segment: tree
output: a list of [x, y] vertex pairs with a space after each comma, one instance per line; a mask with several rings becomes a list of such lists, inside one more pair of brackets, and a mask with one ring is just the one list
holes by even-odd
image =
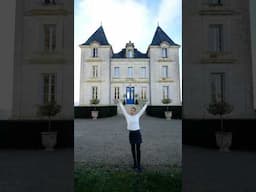
[[[98, 104], [99, 104], [100, 100], [98, 99], [92, 99], [91, 98], [90, 103], [95, 106]], [[94, 110], [96, 110], [96, 107], [94, 107]]]
[[[169, 98], [165, 98], [163, 99], [162, 100], [163, 105], [164, 104], [169, 104], [170, 102], [171, 104], [171, 99]], [[168, 105], [167, 106], [167, 111], [169, 111], [169, 109]]]
[[51, 130], [51, 121], [52, 117], [56, 116], [61, 110], [61, 106], [59, 105], [54, 101], [41, 105], [39, 105], [38, 108], [37, 114], [41, 116], [44, 116], [48, 118], [48, 132], [52, 131]]
[[216, 116], [219, 115], [220, 120], [221, 124], [221, 131], [223, 132], [225, 131], [223, 125], [223, 115], [231, 113], [233, 110], [233, 106], [232, 106], [224, 101], [217, 102], [215, 101], [213, 102], [211, 102], [208, 107], [207, 110], [209, 113]]

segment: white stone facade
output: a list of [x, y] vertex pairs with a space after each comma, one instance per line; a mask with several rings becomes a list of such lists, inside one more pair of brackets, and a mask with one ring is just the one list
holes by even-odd
[[[149, 51], [150, 61], [149, 59], [150, 67], [150, 82], [151, 100], [151, 104], [154, 105], [160, 105], [161, 103], [162, 95], [163, 89], [162, 91], [163, 86], [168, 86], [169, 88], [169, 98], [172, 100], [171, 105], [181, 106], [180, 87], [180, 78], [179, 73], [180, 75], [179, 66], [179, 47], [175, 46], [167, 46], [169, 45], [164, 43], [159, 46], [151, 46], [149, 47]], [[162, 67], [164, 66], [168, 66], [168, 75], [167, 77], [163, 77], [161, 73]], [[167, 53], [168, 57], [166, 58], [162, 58], [161, 53], [162, 46], [163, 47], [167, 47]]]
[[[11, 91], [9, 97], [11, 104], [9, 111], [5, 115], [4, 119], [35, 119], [42, 118], [37, 115], [37, 106], [44, 103], [47, 94], [48, 101], [53, 98], [62, 108], [61, 112], [55, 117], [58, 119], [73, 119], [73, 71], [73, 15], [72, 2], [68, 0], [49, 1], [47, 5], [44, 0], [13, 0], [9, 2], [16, 2], [13, 13], [10, 11], [12, 23], [9, 24], [15, 26], [15, 33], [12, 35], [15, 42], [11, 39], [10, 44], [14, 45], [14, 50], [11, 56], [14, 58], [10, 66], [13, 70], [7, 74], [11, 74], [12, 81], [9, 81]], [[52, 81], [46, 86], [43, 77], [53, 74], [55, 78], [51, 78]], [[47, 28], [50, 25], [51, 29]]]
[[7, 1], [0, 1], [0, 15], [1, 31], [2, 35], [0, 37], [1, 42], [0, 46], [1, 54], [0, 77], [1, 98], [0, 101], [0, 120], [4, 119], [8, 119], [12, 117], [13, 100], [11, 96], [12, 94], [13, 96], [13, 81], [14, 55], [15, 29], [15, 11], [16, 3], [14, 0], [11, 0]]
[[[115, 57], [116, 53], [113, 53], [111, 45], [101, 45], [96, 39], [90, 43], [80, 45], [81, 51], [81, 61], [80, 84], [80, 100], [79, 105], [82, 106], [90, 105], [90, 100], [94, 98], [93, 91], [93, 87], [97, 87], [97, 97], [100, 101], [99, 105], [109, 105], [114, 104], [114, 99], [117, 98], [127, 100], [128, 105], [129, 94], [132, 94], [133, 100], [131, 104], [135, 104], [136, 99], [135, 96], [137, 93], [138, 99], [147, 99], [151, 105], [162, 105], [163, 93], [164, 86], [168, 86], [168, 90], [167, 97], [171, 99], [170, 105], [181, 106], [180, 91], [179, 62], [179, 45], [171, 45], [167, 42], [163, 42], [158, 45], [150, 45], [146, 54], [141, 54], [144, 56], [136, 56], [137, 49], [135, 50], [134, 46], [131, 42], [127, 43], [126, 47], [123, 51], [124, 55], [119, 57]], [[162, 48], [166, 48], [167, 52], [167, 57], [163, 57], [162, 52]], [[97, 57], [93, 56], [93, 48], [97, 48]], [[133, 56], [130, 57], [127, 55], [130, 48]], [[95, 68], [97, 68], [97, 77], [95, 77]], [[130, 88], [134, 89], [132, 92]]]
[[250, 26], [251, 44], [252, 63], [252, 67], [253, 85], [253, 96], [254, 110], [256, 110], [256, 14], [254, 10], [255, 10], [256, 6], [256, 1], [254, 0], [250, 0], [250, 5], [249, 3], [250, 9]]
[[[255, 65], [251, 61], [251, 47], [252, 39], [250, 38], [250, 14], [256, 15], [250, 11], [249, 0], [244, 1], [234, 0], [211, 1], [205, 0], [198, 0], [194, 2], [188, 0], [184, 2], [183, 11], [183, 102], [183, 118], [188, 119], [210, 119], [215, 117], [207, 112], [207, 107], [211, 101], [213, 93], [212, 84], [214, 84], [213, 79], [214, 74], [223, 74], [223, 79], [222, 83], [223, 87], [222, 92], [224, 100], [234, 107], [233, 113], [227, 114], [225, 118], [244, 119], [256, 118], [255, 107], [255, 93], [253, 97], [253, 86], [255, 91], [255, 72]], [[212, 36], [211, 28], [221, 26], [219, 35]], [[254, 26], [252, 31], [256, 32]], [[221, 46], [216, 46], [220, 42]], [[211, 2], [217, 2], [212, 5]], [[216, 51], [212, 50], [214, 46]], [[255, 33], [251, 35], [255, 37]]]

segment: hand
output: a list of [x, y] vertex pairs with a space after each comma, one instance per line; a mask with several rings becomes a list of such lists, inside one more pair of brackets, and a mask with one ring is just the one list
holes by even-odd
[[122, 101], [119, 99], [113, 99], [114, 103], [120, 103]]

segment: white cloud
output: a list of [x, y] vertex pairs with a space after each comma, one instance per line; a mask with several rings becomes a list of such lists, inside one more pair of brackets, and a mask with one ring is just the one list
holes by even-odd
[[161, 26], [166, 27], [171, 25], [177, 22], [177, 19], [180, 19], [181, 13], [181, 0], [162, 0], [159, 7], [158, 12], [157, 18], [159, 21]]
[[113, 48], [115, 52], [119, 51], [125, 44], [129, 40], [139, 43], [142, 42], [149, 33], [144, 26], [148, 26], [149, 13], [147, 7], [141, 4], [134, 0], [126, 0], [122, 1], [118, 0], [83, 0], [80, 4], [80, 11], [76, 18], [80, 21], [77, 21], [79, 32], [78, 32], [81, 36], [83, 33], [83, 37], [79, 38], [80, 43], [86, 41], [89, 36], [99, 27], [101, 22], [102, 22], [106, 35]]
[[147, 47], [151, 42], [158, 21], [166, 29], [170, 23], [175, 21], [179, 10], [177, 10], [181, 4], [180, 0], [165, 0], [159, 1], [160, 3], [157, 10], [150, 9], [147, 5], [148, 1], [146, 0], [80, 0], [78, 7], [78, 10], [75, 10], [75, 37], [74, 41], [75, 43], [74, 47], [75, 53], [75, 80], [75, 90], [74, 94], [76, 104], [79, 99], [79, 89], [80, 67], [80, 51], [79, 44], [84, 43], [95, 30], [102, 24], [109, 42], [112, 46], [115, 53], [121, 50], [130, 39], [141, 52], [146, 52]]

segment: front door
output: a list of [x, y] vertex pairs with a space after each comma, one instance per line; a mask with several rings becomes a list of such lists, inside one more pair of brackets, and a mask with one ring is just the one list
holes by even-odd
[[126, 87], [126, 103], [129, 104], [134, 104], [134, 87]]

